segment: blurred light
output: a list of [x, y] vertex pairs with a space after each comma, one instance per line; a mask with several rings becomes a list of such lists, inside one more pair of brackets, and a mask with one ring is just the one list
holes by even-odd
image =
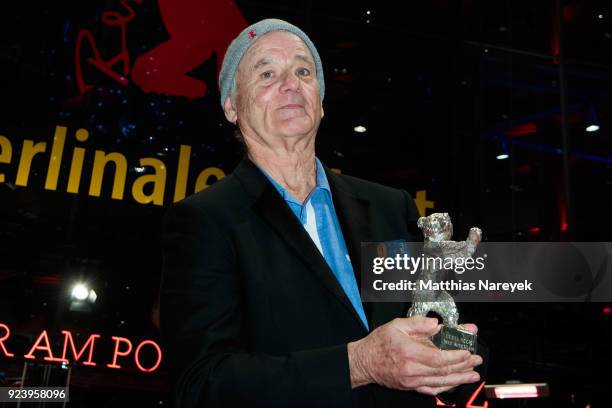
[[97, 296], [96, 292], [92, 289], [89, 292], [89, 294], [88, 299], [90, 303], [95, 303]]
[[74, 298], [78, 300], [86, 300], [89, 295], [89, 291], [87, 287], [83, 284], [81, 283], [77, 283], [79, 284], [75, 284], [70, 295]]
[[368, 9], [366, 12], [367, 15], [370, 15], [371, 13], [370, 9], [369, 11]]
[[538, 394], [537, 387], [533, 385], [510, 385], [506, 386], [500, 386], [495, 388], [495, 396], [500, 399], [511, 398], [537, 398]]
[[612, 307], [610, 306], [605, 306], [603, 309], [603, 313], [608, 315], [612, 315]]
[[359, 125], [354, 127], [354, 131], [358, 133], [363, 133], [367, 130], [365, 126]]
[[143, 173], [145, 171], [145, 167], [134, 167], [134, 170], [138, 173]]
[[[522, 123], [515, 125], [509, 129], [505, 133], [506, 137], [511, 138], [523, 137], [531, 135], [537, 132], [537, 124], [534, 122], [525, 122], [527, 123]], [[508, 115], [503, 114], [502, 117], [503, 119], [507, 119]]]
[[91, 304], [95, 303], [97, 299], [97, 295], [95, 290], [88, 288], [86, 284], [82, 283], [76, 283], [73, 287], [71, 294], [73, 301], [72, 303], [77, 303], [77, 304], [81, 303], [86, 300]]
[[506, 140], [502, 139], [501, 141], [500, 139], [500, 145], [498, 150], [497, 151], [496, 159], [499, 160], [505, 160], [509, 158], [509, 151], [507, 145]]
[[603, 19], [604, 18], [603, 14], [599, 14], [598, 17], [599, 19]]
[[528, 230], [528, 232], [531, 234], [535, 234], [540, 233], [541, 230], [540, 227], [533, 227]]
[[598, 116], [596, 110], [594, 106], [590, 106], [590, 107], [587, 111], [585, 117], [585, 121], [587, 125], [585, 129], [588, 132], [593, 132], [598, 131], [600, 127], [599, 124], [600, 123], [597, 116]]

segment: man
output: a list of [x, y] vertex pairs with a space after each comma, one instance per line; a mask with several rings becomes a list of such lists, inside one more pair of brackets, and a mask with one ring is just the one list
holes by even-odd
[[[433, 396], [480, 379], [474, 368], [482, 362], [481, 357], [464, 351], [441, 351], [427, 339], [439, 329], [436, 318], [404, 318], [408, 304], [362, 304], [358, 290], [360, 243], [366, 241], [415, 240], [414, 230], [418, 216], [413, 200], [406, 192], [330, 172], [315, 156], [315, 138], [323, 114], [324, 78], [319, 54], [309, 38], [299, 28], [280, 20], [267, 19], [248, 27], [228, 46], [220, 76], [221, 102], [227, 119], [238, 126], [248, 155], [231, 175], [202, 192], [185, 199], [166, 214], [163, 236], [164, 260], [161, 313], [162, 329], [167, 337], [177, 405], [182, 407], [323, 406], [435, 406]], [[476, 332], [474, 324], [465, 326]]]

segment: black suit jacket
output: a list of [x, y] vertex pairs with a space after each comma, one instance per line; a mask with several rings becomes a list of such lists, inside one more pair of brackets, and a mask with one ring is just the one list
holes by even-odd
[[[310, 237], [273, 186], [251, 161], [244, 159], [232, 174], [205, 190], [187, 198], [170, 209], [165, 216], [162, 238], [164, 265], [161, 298], [161, 320], [177, 407], [328, 406], [398, 406], [409, 407], [434, 406], [433, 398], [410, 392], [400, 392], [373, 385], [351, 389], [346, 344], [368, 335], [353, 307]], [[358, 280], [360, 276], [360, 245], [361, 241], [416, 240], [418, 214], [413, 201], [407, 192], [331, 172], [325, 168], [335, 207]], [[378, 303], [364, 305], [371, 330], [406, 313], [407, 304]]]

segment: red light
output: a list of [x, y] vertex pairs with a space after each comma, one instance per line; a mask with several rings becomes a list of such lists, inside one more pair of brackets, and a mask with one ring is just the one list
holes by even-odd
[[[117, 364], [117, 356], [125, 356], [129, 355], [132, 349], [132, 344], [130, 340], [126, 338], [115, 336], [110, 337], [115, 341], [115, 345], [112, 364], [107, 364], [107, 367], [120, 369], [122, 367]], [[127, 349], [123, 351], [119, 350], [121, 342], [127, 345]]]
[[[150, 340], [145, 340], [136, 348], [135, 355], [135, 361], [137, 366], [141, 371], [146, 372], [151, 372], [156, 370], [161, 362], [162, 356], [162, 352], [159, 346], [154, 342]], [[148, 368], [143, 367], [140, 362], [139, 355], [140, 350], [145, 344], [149, 344], [153, 346], [157, 353], [157, 359], [155, 363], [152, 367]]]
[[467, 408], [488, 408], [488, 401], [485, 400], [481, 406], [477, 405], [474, 405], [474, 402], [485, 386], [485, 382], [483, 381], [473, 394], [472, 394], [470, 398], [467, 402], [465, 406]]
[[540, 227], [533, 227], [528, 230], [528, 232], [531, 234], [535, 234], [540, 233], [541, 230]]
[[4, 324], [0, 323], [0, 328], [4, 329], [5, 333], [5, 335], [1, 337], [0, 338], [0, 348], [3, 352], [6, 357], [14, 357], [14, 354], [9, 352], [4, 344], [4, 341], [8, 339], [10, 335], [10, 330], [8, 326]]
[[448, 405], [444, 403], [437, 397], [435, 397], [436, 402], [436, 406], [447, 407], [456, 407], [456, 404]]
[[[84, 343], [80, 344], [80, 350], [77, 349], [72, 332], [65, 330], [61, 330], [64, 337], [62, 353], [61, 358], [54, 356], [51, 345], [55, 346], [59, 343], [50, 340], [47, 330], [43, 330], [35, 341], [27, 354], [23, 355], [23, 358], [29, 360], [37, 360], [37, 352], [43, 360], [60, 363], [79, 362], [86, 366], [96, 366], [94, 359], [97, 341], [103, 337], [99, 334], [91, 334]], [[163, 357], [162, 351], [158, 344], [152, 340], [143, 340], [136, 348], [134, 356], [135, 363], [138, 370], [147, 373], [156, 371], [159, 367]], [[119, 357], [126, 357], [132, 352], [133, 346], [132, 342], [128, 338], [113, 336], [110, 338], [115, 342], [112, 363], [105, 365], [109, 368], [120, 369], [123, 367], [118, 362]], [[5, 342], [9, 339], [11, 331], [8, 325], [0, 322], [0, 356], [15, 358], [15, 354], [8, 351]], [[140, 355], [142, 349], [146, 346], [151, 346], [156, 356], [155, 361], [151, 363], [150, 367], [144, 367]]]
[[38, 285], [57, 285], [61, 283], [61, 279], [59, 275], [49, 275], [47, 276], [40, 276], [32, 278], [32, 283]]
[[528, 136], [537, 132], [537, 124], [529, 122], [531, 123], [524, 123], [516, 125], [507, 131], [506, 132], [506, 136], [509, 138]]
[[603, 309], [603, 313], [608, 315], [612, 315], [612, 307], [610, 306], [605, 306]]

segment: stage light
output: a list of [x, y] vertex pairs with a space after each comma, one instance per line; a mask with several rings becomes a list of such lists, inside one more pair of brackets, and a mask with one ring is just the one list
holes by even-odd
[[92, 289], [89, 292], [88, 299], [90, 303], [95, 303], [97, 296], [96, 292]]
[[87, 301], [92, 304], [96, 302], [97, 298], [97, 294], [94, 290], [89, 288], [86, 284], [82, 283], [78, 283], [73, 286], [71, 293], [71, 297], [73, 302], [82, 302]]
[[81, 283], [77, 283], [79, 284], [75, 284], [72, 290], [71, 294], [72, 298], [73, 298], [77, 300], [86, 300], [89, 295], [89, 291], [86, 285], [85, 285]]
[[500, 143], [500, 147], [497, 151], [496, 159], [499, 160], [505, 160], [509, 158], [509, 151], [505, 140], [501, 140]]
[[596, 111], [593, 105], [588, 110], [586, 114], [585, 121], [587, 125], [585, 129], [588, 132], [595, 132], [599, 130], [600, 128], [599, 123]]
[[354, 131], [358, 133], [365, 133], [367, 129], [366, 128], [365, 126], [359, 125], [354, 127]]

